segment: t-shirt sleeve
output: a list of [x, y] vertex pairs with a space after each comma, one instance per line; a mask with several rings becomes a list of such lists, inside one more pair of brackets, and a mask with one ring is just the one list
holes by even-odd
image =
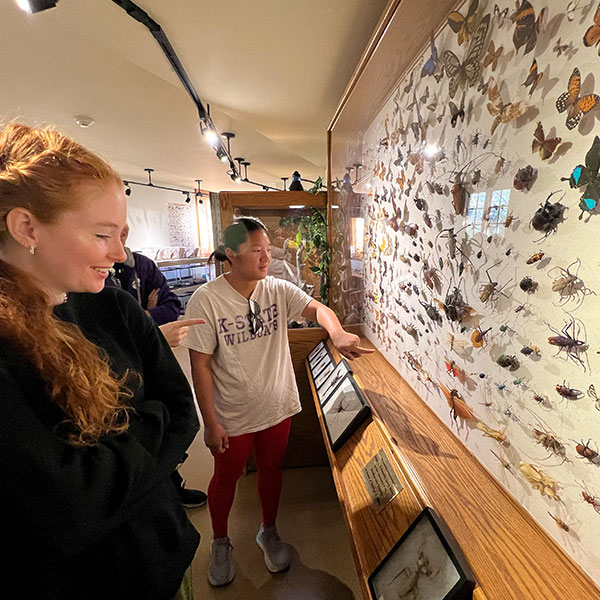
[[287, 311], [287, 320], [295, 320], [300, 318], [304, 310], [313, 298], [294, 284], [290, 282], [282, 280], [278, 280], [279, 284], [283, 287]]
[[200, 288], [193, 295], [186, 306], [185, 319], [204, 318], [207, 323], [190, 328], [181, 345], [190, 349], [207, 354], [212, 355], [217, 345], [216, 325], [213, 311], [211, 310], [208, 295], [204, 289]]

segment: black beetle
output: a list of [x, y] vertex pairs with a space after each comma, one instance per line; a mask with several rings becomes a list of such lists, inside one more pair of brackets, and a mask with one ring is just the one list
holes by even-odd
[[527, 276], [522, 278], [519, 284], [520, 289], [526, 292], [534, 291], [537, 287], [537, 283], [533, 281], [531, 277]]
[[545, 238], [551, 233], [555, 233], [564, 211], [566, 207], [559, 202], [553, 203], [550, 202], [550, 197], [557, 192], [552, 192], [547, 198], [544, 204], [539, 207], [530, 221], [530, 225], [537, 231], [543, 232]]

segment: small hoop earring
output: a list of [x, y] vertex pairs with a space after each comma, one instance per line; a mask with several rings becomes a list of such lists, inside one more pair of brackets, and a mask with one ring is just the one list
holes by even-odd
[[36, 250], [35, 246], [31, 245], [29, 249], [30, 254], [33, 255], [35, 254], [35, 250]]

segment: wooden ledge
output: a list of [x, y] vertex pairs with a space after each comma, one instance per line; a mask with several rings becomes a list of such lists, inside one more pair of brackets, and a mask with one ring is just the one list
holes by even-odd
[[[364, 423], [335, 455], [326, 444], [336, 488], [352, 540], [352, 547], [364, 597], [370, 598], [367, 585], [368, 576], [425, 505], [432, 506], [446, 522], [467, 558], [479, 583], [474, 595], [475, 600], [515, 599], [522, 600], [576, 600], [600, 598], [600, 591], [586, 574], [562, 550], [456, 437], [379, 352], [352, 361], [352, 368], [373, 410], [373, 418]], [[382, 447], [398, 470], [404, 489], [378, 516], [374, 513], [359, 470]], [[327, 440], [321, 413], [317, 408], [322, 433]], [[312, 393], [318, 406], [313, 381], [309, 376]], [[336, 361], [340, 357], [333, 347], [329, 344]], [[363, 338], [363, 345], [373, 347], [369, 341]]]

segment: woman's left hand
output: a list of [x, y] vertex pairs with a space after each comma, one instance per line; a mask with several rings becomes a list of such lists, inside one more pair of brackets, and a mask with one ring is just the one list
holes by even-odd
[[199, 319], [191, 319], [174, 321], [158, 326], [167, 341], [170, 347], [174, 348], [178, 347], [185, 337], [190, 327], [195, 325], [204, 324], [206, 320], [198, 318]]
[[365, 348], [360, 346], [360, 339], [357, 335], [349, 333], [343, 329], [330, 336], [333, 344], [340, 353], [349, 360], [352, 360], [359, 357], [364, 354], [369, 354], [374, 352], [374, 349]]

